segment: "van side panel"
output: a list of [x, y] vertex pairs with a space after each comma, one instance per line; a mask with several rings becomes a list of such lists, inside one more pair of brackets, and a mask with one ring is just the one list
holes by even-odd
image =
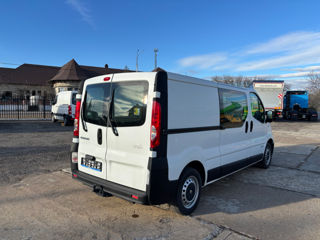
[[195, 160], [201, 161], [205, 169], [212, 169], [220, 166], [219, 153], [219, 135], [220, 123], [218, 90], [214, 87], [183, 82], [169, 79], [168, 84], [168, 147], [167, 154], [169, 169], [169, 180], [174, 180], [178, 179], [182, 171], [187, 164]]

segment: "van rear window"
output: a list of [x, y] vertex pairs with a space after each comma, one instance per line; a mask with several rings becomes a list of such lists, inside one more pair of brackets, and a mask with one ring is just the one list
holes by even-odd
[[145, 121], [147, 104], [148, 88], [148, 83], [145, 81], [141, 81], [139, 82], [113, 83], [113, 91], [114, 97], [112, 109], [112, 119], [116, 126], [138, 126], [143, 125]]
[[84, 102], [83, 115], [84, 120], [87, 122], [103, 126], [107, 126], [108, 112], [108, 107], [112, 102], [110, 117], [116, 127], [139, 126], [144, 124], [146, 116], [148, 89], [148, 81], [131, 81], [129, 82], [120, 82], [112, 83], [112, 89], [110, 89], [111, 83], [107, 83], [88, 85], [86, 89], [86, 94]]
[[86, 86], [86, 92], [84, 105], [83, 110], [83, 115], [84, 121], [94, 124], [100, 125], [103, 126], [107, 126], [108, 106], [109, 97], [110, 91], [110, 84], [95, 84], [91, 85]]

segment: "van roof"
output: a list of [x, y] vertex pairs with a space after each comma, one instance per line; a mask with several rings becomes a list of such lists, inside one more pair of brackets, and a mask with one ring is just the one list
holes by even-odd
[[254, 91], [254, 89], [253, 88], [249, 88], [239, 87], [233, 86], [229, 84], [220, 83], [213, 81], [197, 78], [184, 75], [175, 73], [168, 72], [168, 78], [174, 80], [191, 83], [195, 84], [202, 85], [224, 88], [234, 90], [250, 91]]
[[[250, 88], [238, 87], [227, 84], [214, 82], [215, 81], [206, 80], [175, 73], [169, 72], [167, 72], [168, 76], [168, 80], [169, 79], [177, 81], [190, 83], [199, 85], [203, 85], [207, 86], [218, 87], [233, 90], [239, 90], [244, 91], [257, 92], [252, 88]], [[112, 74], [102, 75], [92, 78], [86, 80], [87, 83], [93, 82], [99, 78], [114, 75], [129, 75], [127, 76], [134, 75], [141, 75], [142, 77], [149, 78], [154, 76], [158, 73], [156, 72], [130, 72], [126, 73], [116, 73]]]

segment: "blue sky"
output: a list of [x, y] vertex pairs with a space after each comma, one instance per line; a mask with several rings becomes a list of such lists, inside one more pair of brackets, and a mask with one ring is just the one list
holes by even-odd
[[208, 78], [215, 75], [230, 75], [261, 76], [273, 79], [284, 79], [298, 88], [304, 86], [306, 75], [311, 71], [320, 72], [320, 2], [315, 0], [300, 1], [296, 0], [222, 0], [200, 1], [138, 1], [107, 0], [103, 1], [74, 0], [40, 1], [18, 1], [12, 0], [0, 2], [0, 66], [5, 67], [16, 67], [12, 65], [6, 65], [1, 63], [29, 63], [61, 66], [74, 57], [80, 65], [103, 66], [108, 63], [110, 67], [122, 68], [126, 65], [131, 69], [135, 69], [136, 50], [140, 48], [139, 70], [150, 71], [154, 66], [154, 48], [159, 48], [158, 65], [166, 70], [203, 78]]

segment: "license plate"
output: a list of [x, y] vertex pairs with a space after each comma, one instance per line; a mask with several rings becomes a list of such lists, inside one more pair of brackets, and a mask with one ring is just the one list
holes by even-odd
[[306, 118], [306, 115], [302, 115], [302, 118]]
[[94, 160], [93, 160], [82, 158], [81, 161], [81, 165], [84, 167], [91, 168], [89, 169], [95, 170], [101, 172], [102, 172], [102, 163], [98, 161]]

